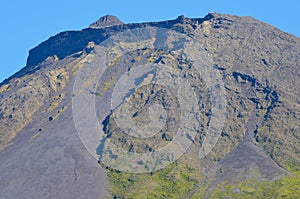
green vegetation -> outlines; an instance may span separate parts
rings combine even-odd
[[[180,161],[174,163],[159,171],[153,173],[147,174],[134,174],[130,173],[118,172],[113,170],[107,169],[108,176],[110,181],[111,190],[111,194],[113,198],[141,198],[145,199],[168,198],[184,198],[188,196],[190,192],[194,190],[201,180],[201,175],[200,170],[197,165],[191,166]]]
[[[290,163],[286,163],[284,167],[285,167],[285,169],[293,173],[298,176],[300,176],[300,165]]]
[[[208,190],[209,183],[204,183],[204,179],[201,175],[199,168],[192,159],[187,160],[186,157],[174,163],[159,171],[148,174],[136,174],[120,172],[109,169],[107,171],[110,182],[111,192],[112,198],[130,198],[134,199],[143,198],[149,199],[164,198],[186,198],[197,199],[205,197],[212,198],[231,198],[235,199],[246,198],[258,198],[299,198],[300,194],[300,171],[294,172],[294,175],[276,180],[271,182],[266,180],[260,181],[256,179],[252,179],[233,185],[228,185],[226,181],[216,186],[216,188],[211,191]]]
[[[300,194],[300,176],[294,176],[292,177],[286,177],[272,182],[266,181],[262,181],[260,182],[255,179],[246,181],[238,184],[237,186],[231,185],[223,186],[221,190],[221,188],[215,189],[210,198],[246,198],[244,199],[251,198],[299,198]]]

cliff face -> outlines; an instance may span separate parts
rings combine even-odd
[[[104,16],[87,29],[63,32],[48,39],[30,51],[26,67],[0,84],[0,145],[2,149],[0,153],[0,161],[6,163],[0,165],[0,170],[4,179],[0,183],[0,192],[5,198],[32,197],[44,196],[66,198],[68,194],[85,198],[89,197],[104,196],[109,180],[111,188],[110,194],[118,198],[137,198],[141,195],[152,197],[166,196],[175,198],[239,196],[239,194],[277,194],[278,184],[283,182],[286,194],[300,194],[290,183],[295,184],[300,182],[299,178],[294,176],[300,170],[300,116],[300,74],[299,70],[300,56],[300,39],[250,17],[241,17],[211,13],[203,18],[192,19],[181,16],[174,20],[136,24],[124,24],[114,16]],[[175,75],[181,76],[191,84],[198,100],[199,112],[193,112],[200,125],[194,129],[195,136],[190,147],[180,158],[163,169],[149,174],[133,174],[100,169],[96,160],[91,157],[80,141],[86,137],[78,133],[78,122],[74,113],[74,101],[81,96],[94,96],[96,104],[96,113],[99,124],[103,125],[104,138],[96,139],[96,146],[90,149],[94,155],[99,155],[99,162],[104,167],[105,158],[102,153],[112,157],[114,151],[107,146],[111,143],[129,153],[154,153],[177,137],[175,132],[182,120],[180,101],[175,94],[159,86],[147,84],[153,77],[152,71],[144,73],[140,66],[156,64],[162,67],[171,66],[172,70],[180,71]],[[174,32],[183,35],[197,43],[203,52],[201,59],[211,58],[206,63],[208,69],[220,75],[222,84],[226,95],[226,118],[216,144],[205,158],[199,159],[199,148],[204,145],[209,129],[209,123],[215,115],[211,111],[213,104],[211,90],[204,77],[191,68],[192,64],[183,54],[178,53],[175,41],[180,41]],[[132,116],[134,122],[142,126],[149,126],[149,108],[155,104],[161,104],[167,115],[160,116],[166,122],[156,135],[145,139],[132,136],[124,131],[117,122],[114,115],[119,117]],[[110,100],[114,90],[125,74],[129,75],[141,70],[133,85],[140,86],[124,100],[133,106],[125,113],[122,106],[111,108]],[[120,33],[137,29],[147,29],[142,40],[123,41],[117,40]],[[107,67],[99,81],[95,83],[98,72],[103,66]],[[171,46],[171,50],[152,48],[151,46]],[[102,63],[100,57],[107,52],[108,62]],[[118,163],[113,160],[110,166],[117,169]],[[77,81],[82,81],[80,89],[76,90]],[[262,182],[271,189],[262,190]],[[89,68],[81,78],[83,68]],[[145,161],[140,160],[138,165],[144,165]],[[22,185],[17,186],[17,177]],[[122,161],[124,165],[134,163]],[[87,108],[82,105],[80,112]],[[269,184],[276,179],[278,183]],[[153,167],[160,167],[157,162]],[[159,30],[155,32],[151,27]],[[109,42],[116,35],[116,39]],[[108,179],[104,177],[106,172]]]
[[[186,19],[183,17],[178,17],[177,19],[168,21],[147,23],[137,24],[124,24],[115,18],[112,19],[105,17],[99,19],[96,23],[91,24],[89,28],[78,31],[68,31],[60,33],[57,35],[42,43],[34,49],[30,50],[26,66],[29,67],[36,65],[40,63],[48,57],[56,55],[61,59],[65,58],[67,56],[80,51],[84,49],[87,45],[91,41],[95,43],[96,45],[99,44],[109,37],[121,31],[125,31],[127,29],[140,28],[150,26],[165,28],[171,28],[178,24],[183,24],[187,23],[189,27],[190,26],[195,26],[196,22],[200,23],[205,19]],[[206,18],[212,17],[209,14]],[[108,20],[109,22],[105,21]]]

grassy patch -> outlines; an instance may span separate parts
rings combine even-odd
[[[230,185],[220,187],[214,190],[211,195],[211,198],[232,198],[236,199],[243,198],[247,199],[248,198],[300,198],[300,176],[294,176],[292,177],[286,177],[272,182],[266,181],[259,181],[255,179],[245,181],[240,183],[236,186]],[[239,191],[233,191],[237,189]]]
[[[201,175],[200,171],[197,167],[197,165],[190,164],[186,164],[187,160],[181,161],[173,163],[162,170],[153,173],[147,174],[138,174],[119,172],[113,170],[107,169],[108,176],[110,181],[111,190],[111,194],[113,198],[125,198],[136,199],[141,198],[145,199],[168,198],[184,198],[188,196],[190,192],[194,190],[201,180]]]

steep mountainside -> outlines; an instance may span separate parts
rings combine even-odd
[[[66,31],[50,38],[30,51],[26,66],[21,70],[0,84],[0,159],[1,165],[0,198],[202,198],[259,198],[300,197],[300,86],[300,39],[269,25],[249,17],[241,17],[211,13],[203,18],[192,19],[181,16],[174,20],[135,24],[125,24],[115,17],[108,15],[101,18],[87,28],[79,31]],[[171,156],[166,156],[153,164],[148,163],[146,157],[136,162],[127,160],[127,155],[141,153],[155,155],[163,147],[173,143],[176,138],[176,131],[181,128],[182,121],[195,137],[187,136],[191,144],[179,159],[172,157],[178,149],[178,145],[171,150]],[[212,120],[218,116],[212,111],[216,103],[212,91],[224,88],[225,119],[214,146],[214,136],[210,142],[213,149],[203,157],[199,157],[199,149],[207,144]],[[177,82],[169,82],[165,72],[163,80],[171,86],[182,88],[185,98],[180,98],[163,84],[151,84],[151,80],[160,78],[149,65],[158,65],[158,70],[170,67],[174,73],[169,77],[182,77],[190,84],[195,96],[188,96],[188,88]],[[189,53],[193,56],[196,50],[200,52],[202,57],[195,56],[210,73],[202,73],[193,68],[194,61],[189,59]],[[115,106],[113,101],[116,87],[127,95]],[[183,54],[181,43],[187,41],[194,41],[193,50]],[[207,81],[207,76],[218,77],[213,74],[219,74],[221,83],[216,83],[212,88]],[[117,118],[124,118],[128,116],[132,118],[132,123],[120,125]],[[95,112],[81,117],[89,107],[84,105],[94,103]],[[123,172],[131,170],[119,169],[120,165],[124,168],[143,168],[146,172]],[[97,131],[101,128],[105,136],[90,137],[92,131]],[[124,149],[126,155],[121,157],[111,146]],[[147,130],[155,130],[156,134],[143,137]],[[169,157],[169,164],[163,168],[159,166]],[[155,104],[161,104],[155,111],[149,111]],[[94,120],[94,114],[97,122],[94,128],[89,122]],[[196,118],[197,126],[188,125]],[[186,118],[185,107],[192,116]],[[164,115],[156,115],[162,109],[166,111]],[[126,102],[131,107],[126,113],[125,109]],[[81,97],[84,103],[76,103]],[[182,99],[191,98],[186,102],[182,103]],[[163,120],[164,126],[158,128]],[[139,124],[137,128],[132,124]]]

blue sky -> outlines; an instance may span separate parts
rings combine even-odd
[[[173,19],[180,15],[184,15],[187,17],[203,17],[210,12],[217,12],[227,14],[232,14],[242,16],[250,16],[275,26],[284,31],[300,37],[300,0],[287,0],[283,1],[275,0],[186,0],[153,0],[149,1],[135,0],[89,0],[81,1],[75,0],[71,1],[67,0],[53,0],[49,1],[37,0],[5,0],[0,3],[0,20],[1,24],[0,39],[1,44],[0,53],[0,82],[25,66],[27,56],[29,50],[50,37],[62,31],[83,29],[103,15],[110,14],[114,15],[124,22],[138,22],[157,21],[169,19]]]

